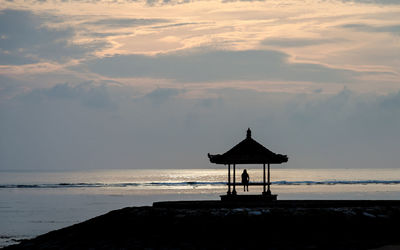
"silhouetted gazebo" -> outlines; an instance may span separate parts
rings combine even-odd
[[[274,153],[256,141],[251,137],[251,132],[250,127],[247,131],[247,135],[245,139],[224,154],[220,154],[214,155],[208,154],[209,159],[211,163],[228,165],[228,189],[227,196],[236,196],[236,174],[235,172],[236,168],[236,164],[263,164],[263,183],[250,183],[250,185],[263,185],[263,189],[262,196],[272,199],[276,199],[276,195],[272,196],[270,189],[270,164],[279,164],[284,163],[288,161],[288,156]],[[231,182],[231,164],[233,167],[233,185]],[[266,170],[265,166],[268,165],[268,180],[266,181]],[[233,186],[233,190],[231,192],[231,186]]]

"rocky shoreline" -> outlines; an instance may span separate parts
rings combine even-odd
[[[261,249],[372,249],[400,243],[400,239],[397,229],[400,224],[400,208],[398,201],[388,202],[338,202],[336,207],[334,201],[322,202],[303,202],[287,201],[271,204],[253,204],[249,206],[237,204],[222,204],[216,201],[199,202],[163,203],[158,203],[151,207],[129,207],[113,211],[81,223],[45,234],[29,240],[4,248],[8,250],[25,249]]]

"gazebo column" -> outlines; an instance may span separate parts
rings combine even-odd
[[[236,176],[235,168],[235,164],[233,164],[233,187],[232,194],[235,195],[237,194],[236,189],[236,180],[235,176]]]
[[[266,175],[265,166],[265,162],[263,165],[263,190],[262,194],[265,195],[266,195]]]
[[[268,183],[267,195],[271,195],[270,186],[271,182],[270,184],[270,165],[268,162],[268,181],[267,185]]]
[[[231,172],[230,168],[230,164],[228,164],[228,190],[227,194],[230,195],[231,193],[231,179],[230,172]]]

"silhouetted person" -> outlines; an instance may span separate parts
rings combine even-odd
[[[246,188],[248,192],[249,181],[250,179],[246,169],[245,168],[241,176],[242,178],[242,183],[244,187],[244,191],[246,191]]]

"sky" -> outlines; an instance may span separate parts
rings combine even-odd
[[[277,168],[400,168],[400,1],[388,0],[144,0],[0,0],[0,170],[57,170],[180,168],[221,168],[208,162],[207,153],[223,153],[245,138],[247,128],[252,128],[252,137],[274,152],[288,155],[290,161]]]

